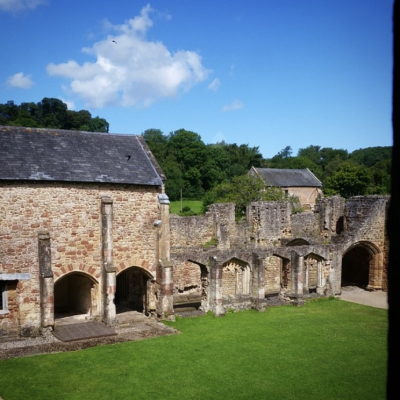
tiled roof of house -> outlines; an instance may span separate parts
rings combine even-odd
[[[0,126],[0,180],[28,180],[78,182],[98,182],[161,186],[165,177],[161,169],[141,136],[73,131],[16,127]]]
[[[256,173],[266,182],[267,186],[282,187],[322,187],[322,184],[309,169],[285,169],[263,168],[253,168]]]

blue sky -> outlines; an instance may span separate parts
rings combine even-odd
[[[93,0],[0,0],[0,33],[2,40],[0,59],[0,103],[40,102],[45,96],[61,99],[73,110],[89,109],[93,117],[100,116],[110,122],[110,133],[139,134],[150,128],[161,129],[165,134],[182,128],[198,133],[205,143],[226,142],[258,147],[264,158],[271,158],[287,146],[291,146],[294,156],[299,149],[312,145],[352,151],[361,148],[392,145],[391,109],[392,85],[392,0],[180,0],[162,1],[114,0],[110,2]]]

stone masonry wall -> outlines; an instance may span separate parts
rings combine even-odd
[[[171,226],[172,233],[177,239],[178,247],[171,243],[172,262],[178,265],[174,279],[174,287],[179,289],[183,297],[189,281],[201,283],[196,269],[185,270],[183,259],[204,265],[209,256],[223,262],[230,260],[233,253],[235,259],[248,262],[254,268],[250,253],[265,260],[264,281],[263,288],[266,296],[283,292],[298,294],[319,294],[340,293],[342,276],[342,260],[349,248],[363,247],[367,250],[370,263],[369,288],[386,290],[387,278],[387,260],[388,244],[385,232],[388,198],[384,196],[367,196],[346,200],[337,196],[319,200],[312,212],[293,213],[293,208],[290,202],[256,202],[248,204],[246,220],[234,221],[234,206],[226,204],[213,205],[205,217],[176,219]],[[234,273],[225,267],[222,276],[222,299],[233,294]],[[215,235],[218,239],[215,246],[207,248],[203,245],[207,240]],[[182,231],[184,240],[179,240]],[[180,282],[183,276],[185,282]]]
[[[133,190],[130,186],[116,185],[37,183],[3,183],[0,188],[0,211],[1,215],[0,236],[0,273],[31,273],[30,280],[19,281],[15,296],[20,310],[12,310],[12,315],[0,316],[0,330],[3,319],[10,323],[8,318],[18,314],[20,325],[33,331],[40,326],[38,251],[38,231],[48,231],[50,235],[52,268],[55,282],[61,277],[72,271],[86,273],[97,282],[101,282],[101,231],[100,200],[101,196],[110,196],[113,201],[113,248],[114,263],[117,273],[130,266],[138,266],[146,269],[155,275],[156,271],[155,248],[156,243],[153,223],[158,217],[157,187],[137,187]]]

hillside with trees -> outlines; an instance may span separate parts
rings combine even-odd
[[[74,111],[68,109],[67,104],[58,99],[52,98],[43,98],[42,101],[36,103],[32,102],[23,103],[16,105],[13,101],[9,101],[5,104],[0,104],[0,125],[17,126],[37,128],[48,128],[55,129],[76,130],[94,132],[104,132],[108,133],[109,129],[109,124],[105,119],[97,117],[93,118],[90,112],[86,110]]]
[[[251,167],[293,169],[309,168],[323,184],[324,195],[340,195],[346,198],[356,195],[389,194],[390,190],[391,147],[376,147],[357,150],[351,153],[343,149],[322,148],[314,145],[299,149],[297,155],[293,157],[291,147],[287,146],[276,155],[269,159],[263,159],[258,147],[250,147],[244,144],[228,144],[224,142],[205,145],[197,133],[181,129],[166,135],[160,130],[156,129],[150,129],[143,132],[143,136],[167,176],[166,191],[172,201],[180,199],[181,192],[185,199],[204,199],[206,204],[218,201],[229,199],[228,192],[238,191],[244,184],[238,177],[245,175]],[[273,198],[278,193],[269,193]]]
[[[167,177],[166,192],[172,202],[182,197],[189,200],[204,200],[204,205],[219,201],[232,201],[239,204],[239,200],[235,197],[235,193],[253,193],[244,198],[262,199],[248,188],[252,185],[257,186],[260,182],[248,182],[244,177],[252,166],[264,168],[300,169],[307,168],[322,182],[325,195],[340,195],[346,198],[356,195],[384,195],[390,193],[391,146],[383,147],[374,147],[356,150],[351,153],[344,149],[323,148],[315,144],[301,149],[294,156],[291,147],[287,146],[270,159],[264,159],[258,147],[251,147],[245,144],[231,144],[224,142],[213,144],[205,144],[198,133],[182,129],[165,134],[160,129],[149,129],[141,133]],[[39,103],[29,102],[17,105],[12,101],[0,105],[0,125],[4,125],[100,132],[109,132],[109,123],[104,119],[97,116],[93,118],[88,110],[73,111],[68,109],[67,105],[59,99],[44,98]],[[279,192],[270,191],[265,198],[274,199],[280,198]]]

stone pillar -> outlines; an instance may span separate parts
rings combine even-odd
[[[116,318],[116,308],[114,302],[116,287],[116,277],[115,268],[113,264],[113,243],[112,238],[113,206],[113,202],[111,198],[105,196],[101,198],[101,208],[102,246],[102,265],[103,287],[103,321],[106,325],[111,326],[115,325],[117,323]]]
[[[42,333],[53,330],[54,326],[54,279],[51,264],[51,249],[50,236],[48,232],[38,232],[38,252],[39,270],[40,300],[41,322],[40,329]]]
[[[317,263],[317,286],[316,290],[317,294],[323,294],[323,292],[325,284],[322,271],[322,264],[321,260],[318,260]]]
[[[210,273],[209,296],[209,305],[215,316],[223,316],[225,313],[222,303],[222,280],[223,268],[222,264],[218,264],[216,257],[209,257],[210,269]]]
[[[265,301],[265,257],[259,257],[255,255],[253,261],[252,287],[252,293],[251,293],[253,300],[254,308],[259,310],[263,310],[266,308]]]
[[[343,250],[339,248],[335,248],[332,252],[329,253],[330,265],[330,269],[329,276],[327,280],[327,286],[330,293],[329,295],[341,295],[341,284],[342,264]]]
[[[303,295],[304,273],[304,257],[299,255],[295,251],[291,251],[291,268],[292,274],[291,278],[292,286],[292,294],[294,298],[294,305],[303,305],[304,303]]]
[[[202,310],[206,312],[210,310],[209,301],[209,275],[210,277],[209,270],[205,265],[199,265],[201,272],[201,286],[202,294],[200,310]]]
[[[160,306],[158,314],[162,317],[167,318],[173,319],[174,314],[173,301],[173,266],[171,262],[167,262],[163,260],[160,260],[161,279],[160,292]]]
[[[309,293],[309,276],[310,260],[306,260],[308,261],[304,262],[304,257],[303,259],[303,292],[304,294]]]
[[[375,253],[377,254],[373,254],[372,260],[370,261],[369,266],[369,283],[366,289],[372,291],[377,290],[381,290],[382,288],[383,263],[383,253]]]
[[[156,258],[158,261],[158,266],[157,281],[159,285],[160,294],[160,298],[156,313],[161,317],[166,317],[173,318],[174,313],[173,302],[173,266],[170,260],[170,234],[169,211],[169,197],[164,193],[158,195],[160,215],[160,220],[155,221],[154,225],[157,230],[157,243]]]

